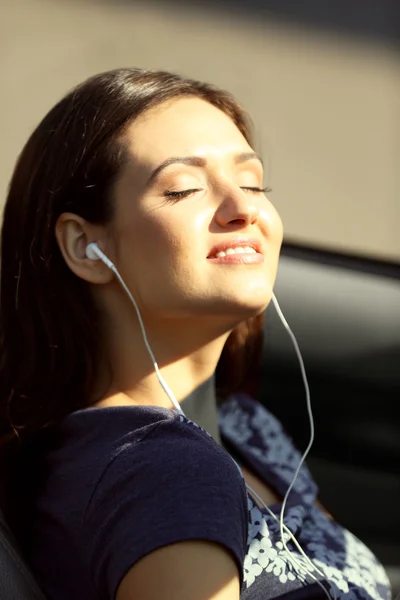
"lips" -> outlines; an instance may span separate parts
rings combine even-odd
[[[259,240],[252,238],[237,238],[228,240],[227,240],[218,244],[213,247],[207,258],[211,259],[215,259],[220,252],[225,252],[230,249],[243,248],[251,248],[254,255],[254,251],[258,254],[262,254],[261,247]]]

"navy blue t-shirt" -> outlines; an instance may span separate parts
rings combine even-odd
[[[48,452],[45,462],[45,480],[36,501],[30,561],[39,583],[49,600],[114,600],[119,583],[130,567],[153,550],[175,542],[195,539],[220,543],[231,553],[237,564],[241,577],[241,600],[264,600],[281,597],[299,600],[324,597],[319,585],[290,562],[282,544],[277,523],[267,511],[258,507],[246,490],[242,474],[230,455],[201,428],[175,411],[160,408],[124,406],[77,411],[66,418],[57,434],[57,445]],[[288,504],[285,521],[321,573],[315,576],[329,591],[332,587],[340,600],[387,600],[390,596],[388,580],[382,566],[362,543],[321,512],[315,505],[317,488],[305,466],[301,471]],[[221,436],[266,483],[283,496],[293,478],[300,456],[278,422],[264,407],[248,396],[238,395],[223,403],[219,413]],[[297,564],[301,566],[305,559],[294,549]],[[269,507],[279,517],[279,504]]]

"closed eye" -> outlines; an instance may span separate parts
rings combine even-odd
[[[188,196],[195,192],[202,191],[199,189],[186,189],[188,190],[176,191],[165,190],[164,195],[168,198],[174,199],[178,200]]]
[[[241,187],[242,190],[251,192],[256,193],[268,193],[272,191],[271,188],[267,187],[263,188],[256,187],[242,186]]]
[[[163,195],[172,199],[177,200],[181,199],[201,190],[202,189],[195,188],[189,189],[178,191],[174,191],[166,190]],[[253,193],[268,193],[272,191],[270,187],[261,188],[254,186],[241,186],[241,189]]]

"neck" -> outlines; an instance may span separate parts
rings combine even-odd
[[[210,323],[201,322],[197,323],[190,320],[181,319],[176,321],[166,320],[156,323],[145,322],[147,336],[159,368],[177,401],[181,402],[197,390],[206,390],[209,405],[216,400],[211,401],[209,380],[213,381],[213,375],[229,332],[223,333],[215,331]],[[107,341],[108,357],[112,372],[112,380],[107,393],[100,401],[96,401],[96,405],[119,405],[124,404],[151,405],[172,408],[173,406],[166,393],[162,390],[149,355],[146,349],[137,321],[131,314],[129,319],[109,323],[107,327]],[[189,401],[190,406],[199,404]]]

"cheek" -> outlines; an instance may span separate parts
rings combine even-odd
[[[266,231],[267,236],[275,241],[279,241],[283,235],[283,226],[281,218],[277,210],[273,204],[268,200],[266,205],[260,210],[260,216],[262,221],[265,225]]]
[[[267,237],[270,254],[270,259],[268,262],[269,273],[271,278],[275,279],[277,271],[279,258],[283,237],[283,225],[279,214],[273,205],[269,201],[268,204],[260,213],[266,237]]]
[[[140,240],[140,246],[149,250],[152,255],[157,254],[162,261],[168,261],[176,267],[181,260],[192,258],[200,258],[204,251],[210,218],[208,211],[198,211],[188,202],[168,207],[164,207],[162,211],[143,216],[137,229],[137,235]]]
[[[182,257],[188,254],[184,241],[186,236],[181,226],[165,215],[158,215],[154,214],[136,215],[134,223],[130,226],[126,225],[121,228],[121,234],[119,242],[119,256],[125,272],[131,277],[138,277],[136,284],[143,282],[170,280],[174,278],[174,273],[182,260]]]
[[[144,267],[150,268],[154,264],[158,265],[166,263],[176,244],[176,242],[170,232],[164,228],[161,224],[154,220],[147,219],[143,219],[139,227],[136,228],[136,231],[132,239],[131,246],[134,250],[135,256],[139,258]]]
[[[279,245],[281,245],[283,238],[284,229],[282,220],[278,212],[274,209],[276,226],[277,233],[276,233],[278,241],[279,241]]]

